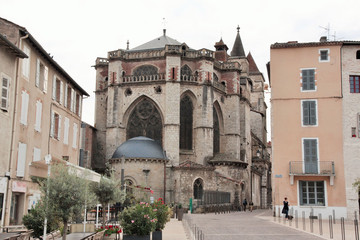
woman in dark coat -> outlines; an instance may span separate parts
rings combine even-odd
[[[285,197],[283,202],[283,206],[282,213],[285,214],[285,218],[287,218],[288,220],[289,215],[288,217],[289,207],[289,202],[287,201],[287,197]]]

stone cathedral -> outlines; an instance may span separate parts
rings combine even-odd
[[[137,188],[151,189],[154,198],[163,197],[167,203],[183,203],[186,207],[191,197],[195,206],[217,204],[239,204],[243,199],[252,200],[257,207],[268,207],[271,202],[271,185],[270,181],[271,165],[267,148],[266,127],[266,105],[264,101],[264,91],[266,87],[263,77],[250,53],[246,57],[238,28],[232,50],[228,52],[228,47],[221,38],[214,46],[214,50],[202,48],[197,50],[168,36],[165,29],[161,36],[134,48],[120,49],[108,52],[107,58],[97,58],[95,66],[96,72],[96,104],[95,109],[96,147],[95,151],[96,169],[102,169],[108,161],[119,177],[123,167],[127,191],[132,191]]]

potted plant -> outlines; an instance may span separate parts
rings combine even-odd
[[[183,211],[182,204],[178,204],[177,209],[177,215],[178,221],[182,221],[184,211],[183,213]]]
[[[171,210],[168,206],[164,204],[164,202],[162,198],[161,197],[152,204],[153,212],[157,213],[156,214],[156,220],[157,218],[155,230],[156,231],[152,232],[152,240],[162,240],[162,230],[164,229],[165,225],[170,219]]]
[[[104,231],[104,240],[107,239],[119,239],[118,236],[122,231],[120,227],[115,225],[105,225],[105,227],[103,226],[99,227],[101,228],[96,229],[96,232]]]
[[[123,240],[150,240],[150,232],[154,231],[156,226],[157,219],[156,218],[156,211],[153,211],[153,209],[149,203],[141,202],[127,208],[121,213],[120,218],[121,225],[123,228]]]

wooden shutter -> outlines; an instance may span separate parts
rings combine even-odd
[[[43,92],[46,93],[47,93],[48,79],[48,67],[45,66],[44,73],[44,77],[43,88]]]
[[[41,159],[41,149],[34,147],[33,154],[33,159],[34,163],[36,161],[40,161]]]
[[[30,49],[28,47],[24,46],[24,50],[23,48],[24,53],[29,57],[27,58],[22,59],[22,72],[23,76],[27,77],[28,79],[29,77],[30,55]]]
[[[309,90],[315,90],[315,73],[314,69],[310,69],[309,71],[308,69],[308,84]]]
[[[83,97],[79,96],[79,104],[78,102],[79,106],[78,116],[81,117],[82,107],[82,98]]]
[[[40,82],[40,61],[41,60],[37,59],[36,69],[36,73],[35,86],[39,88]]]
[[[62,81],[60,81],[60,104],[63,104],[63,85],[64,85]]]
[[[55,123],[55,114],[52,110],[51,115],[51,120],[50,135],[52,137],[54,137]]]
[[[42,105],[41,101],[37,100],[36,105],[36,117],[35,126],[35,130],[39,132],[41,131],[41,123],[42,109]]]
[[[28,106],[29,99],[29,95],[26,91],[22,91],[22,100],[21,115],[20,122],[25,125],[27,125]]]
[[[316,116],[316,101],[309,101],[309,124],[312,125],[316,125],[317,121]]]
[[[56,98],[56,77],[54,74],[53,78],[52,89],[52,99],[55,100]]]
[[[25,173],[26,155],[26,153],[27,145],[23,143],[19,142],[18,151],[17,171],[16,176],[19,177],[24,177]]]
[[[60,140],[61,136],[60,138],[61,134],[61,124],[62,116],[60,115],[58,115],[58,130],[57,139]]]
[[[64,144],[68,145],[66,144],[68,144],[69,128],[69,118],[65,117],[64,124]]]
[[[75,94],[74,89],[71,89],[71,96],[70,107],[70,111],[74,112],[74,92]]]
[[[73,148],[76,148],[77,146],[77,139],[78,125],[75,123],[74,122],[73,129]]]
[[[1,109],[6,110],[7,110],[8,106],[9,92],[9,79],[5,77],[2,77],[1,90]]]
[[[302,90],[307,90],[309,89],[308,78],[308,74],[307,70],[302,70]]]
[[[64,92],[65,92],[64,97],[64,107],[67,107],[68,98],[67,100],[68,96],[68,85],[66,82]]]
[[[303,108],[303,125],[309,125],[310,120],[309,119],[309,101],[304,101],[302,102]]]
[[[318,159],[317,146],[317,140],[315,139],[304,139],[304,157],[305,169],[305,173],[317,173],[317,163]]]

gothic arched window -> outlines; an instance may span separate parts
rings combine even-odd
[[[134,185],[133,181],[129,179],[126,179],[125,182],[125,186],[126,192],[127,194],[131,194],[133,193],[133,189]]]
[[[203,180],[199,178],[195,180],[193,188],[194,199],[202,199],[203,195]]]
[[[181,99],[180,106],[180,149],[184,149],[191,150],[192,148],[192,141],[193,121],[193,105],[191,99],[188,97],[190,96],[186,96]]]
[[[218,76],[214,73],[213,72],[213,77],[214,81],[218,82],[219,81]]]
[[[144,136],[153,139],[157,141],[162,145],[162,122],[161,117],[159,112],[152,102],[147,99],[145,99],[140,102],[137,105],[133,110],[130,115],[127,126],[127,139],[139,136]]]
[[[219,121],[217,112],[214,106],[213,108],[213,150],[214,154],[219,152],[220,150],[220,134]]]
[[[134,70],[133,75],[136,76],[142,76],[151,75],[155,75],[159,72],[158,71],[156,67],[151,65],[144,65],[140,66]]]
[[[181,74],[181,80],[189,80],[192,74],[192,72],[189,66],[187,65],[183,65],[185,66],[181,67],[181,71],[180,76]]]

